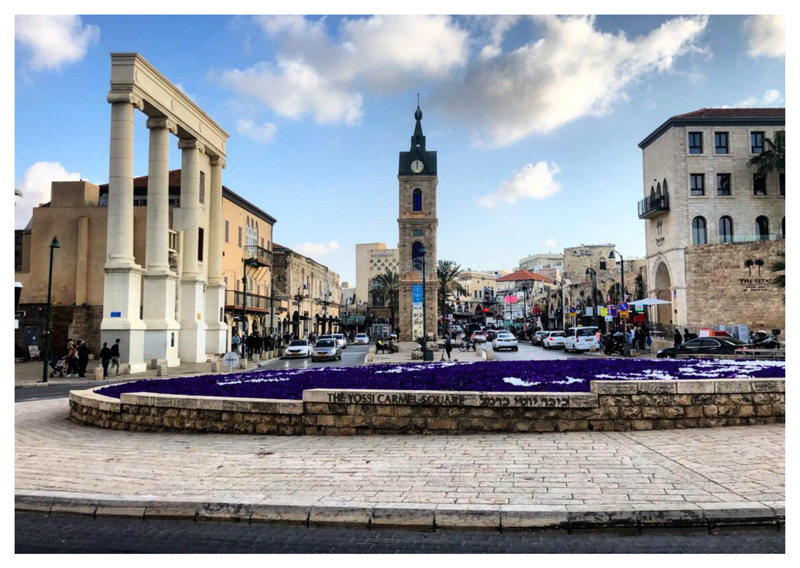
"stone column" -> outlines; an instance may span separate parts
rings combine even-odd
[[[150,118],[147,122],[150,134],[146,236],[146,273],[144,277],[143,315],[147,330],[145,334],[144,357],[147,362],[154,359],[160,364],[179,366],[179,324],[175,318],[176,291],[178,276],[170,270],[168,253],[169,243],[169,141],[170,133],[177,134],[176,124],[165,118]]]
[[[224,237],[222,171],[225,167],[225,159],[218,157],[212,157],[210,161],[211,166],[210,179],[210,189],[208,199],[209,216],[208,239],[208,285],[206,289],[206,353],[225,353],[227,346],[227,327],[224,318],[225,295],[226,291],[222,273],[222,245]]]
[[[140,318],[142,268],[135,264],[133,252],[134,230],[133,199],[133,155],[134,107],[143,109],[143,101],[130,93],[110,92],[106,98],[112,106],[111,120],[108,208],[107,223],[107,255],[105,267],[103,319],[101,325],[101,341],[108,341],[111,346],[119,337],[122,341],[121,360],[129,365],[130,372],[137,373],[147,369],[143,357],[145,323]]]
[[[199,140],[186,139],[179,142],[179,147],[182,151],[181,202],[180,208],[173,211],[173,224],[177,230],[183,231],[183,243],[181,251],[182,270],[180,287],[181,293],[179,357],[184,362],[206,362],[206,333],[204,291],[206,280],[198,259],[199,231],[201,227],[202,216],[199,203],[200,159],[205,147]]]

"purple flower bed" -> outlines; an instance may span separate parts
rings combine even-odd
[[[678,360],[624,359],[582,360],[572,359],[563,361],[488,362],[381,365],[350,367],[326,367],[296,370],[264,371],[184,377],[169,379],[147,379],[98,389],[99,394],[117,398],[123,393],[140,392],[208,396],[301,400],[303,390],[316,388],[339,389],[366,389],[505,392],[588,392],[591,380],[658,380],[736,378],[784,378],[786,362],[769,360]]]

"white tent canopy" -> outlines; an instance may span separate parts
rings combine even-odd
[[[645,298],[633,302],[629,302],[629,306],[645,306],[665,304],[671,304],[671,301],[662,300],[655,298]]]

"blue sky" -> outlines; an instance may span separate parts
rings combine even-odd
[[[15,209],[15,227],[25,226],[33,206],[49,199],[50,181],[82,178],[98,184],[107,182],[110,108],[105,98],[109,86],[110,52],[138,52],[188,95],[230,135],[224,184],[277,218],[274,240],[313,257],[352,282],[355,276],[355,243],[378,241],[397,246],[397,153],[409,149],[418,92],[428,149],[438,151],[439,259],[453,259],[465,268],[512,269],[525,255],[593,243],[614,243],[625,257],[644,256],[644,228],[635,211],[643,188],[640,141],[669,117],[705,107],[785,107],[784,23],[782,17],[698,16],[278,16],[16,16],[14,64],[15,118],[15,186],[25,192]],[[147,137],[144,115],[137,112],[135,174],[147,175]],[[180,154],[173,142],[170,166],[180,168]]]

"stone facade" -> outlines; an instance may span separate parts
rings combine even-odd
[[[302,401],[222,398],[147,394],[123,394],[119,400],[99,395],[90,390],[70,392],[70,417],[75,422],[107,428],[138,431],[190,431],[280,435],[453,434],[491,432],[619,431],[731,426],[783,423],[785,415],[785,379],[723,379],[719,380],[646,381],[592,381],[590,393],[489,393],[438,391],[375,391],[315,389],[304,391]]]

